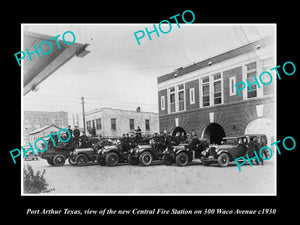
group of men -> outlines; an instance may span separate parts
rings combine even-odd
[[[246,154],[248,154],[249,158],[251,158],[255,157],[255,153],[253,152],[256,152],[257,157],[258,155],[259,160],[258,161],[256,157],[254,160],[255,160],[257,164],[263,165],[263,160],[261,156],[260,155],[259,151],[264,145],[261,140],[262,139],[258,138],[254,139],[253,137],[247,137],[245,143],[244,142],[246,149]],[[262,154],[264,154],[263,151]]]
[[[48,146],[51,148],[57,147],[58,148],[81,148],[88,147],[88,138],[83,130],[81,137],[80,134],[81,133],[80,131],[76,125],[74,130],[71,129],[71,126],[68,126],[68,130],[71,136],[72,137],[67,136],[69,135],[67,134],[62,135],[62,140],[66,140],[69,139],[69,141],[65,143],[62,143],[63,146],[60,146],[58,137],[57,132],[53,131],[50,133],[54,133],[52,136],[53,142],[50,137],[47,142]]]

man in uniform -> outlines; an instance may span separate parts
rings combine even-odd
[[[83,133],[80,137],[81,146],[79,147],[84,148],[88,147],[88,137],[86,136],[84,130]]]
[[[71,137],[73,134],[73,132],[70,125],[68,125],[68,132],[69,130]]]
[[[74,131],[74,137],[75,145],[78,149],[79,146],[79,143],[80,131],[76,125]]]
[[[254,150],[260,159],[259,155],[259,151],[257,143],[252,139],[254,138],[248,137],[247,140],[247,153],[249,157],[250,158],[251,158],[255,157],[255,152],[254,154]],[[262,164],[263,164],[263,160],[261,159],[259,160],[261,163]],[[255,158],[256,163],[259,164],[259,163],[257,159]]]

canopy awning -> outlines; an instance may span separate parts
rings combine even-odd
[[[75,55],[79,57],[83,57],[89,53],[86,48],[89,44],[84,44],[74,43],[70,45],[65,44],[62,40],[58,40],[61,49],[59,49],[55,39],[51,40],[52,36],[44,35],[36,33],[28,32],[24,32],[23,43],[23,52],[26,48],[30,52],[34,52],[34,45],[39,50],[40,42],[46,41],[50,42],[52,46],[52,51],[50,52],[50,48],[49,45],[45,44],[42,45],[43,53],[51,52],[49,54],[45,55],[39,52],[39,56],[35,53],[31,55],[32,60],[31,62],[26,52],[26,56],[23,60],[23,95],[25,95],[30,91],[35,89],[37,85],[38,85],[55,71],[61,66],[68,61]]]

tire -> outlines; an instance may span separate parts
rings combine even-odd
[[[163,156],[162,160],[165,165],[172,165],[173,164],[173,160],[168,156],[167,155],[163,155]]]
[[[139,164],[139,160],[137,158],[133,158],[131,153],[130,155],[129,153],[128,157],[128,161],[130,165],[138,165]]]
[[[117,154],[113,152],[112,153],[108,153],[105,158],[105,163],[106,161],[107,166],[116,166],[119,162],[119,158],[118,154]]]
[[[221,153],[221,154],[218,158],[218,163],[220,167],[224,167],[228,166],[230,159],[228,154],[226,153]]]
[[[80,154],[76,156],[75,161],[77,166],[85,166],[88,162],[88,157],[84,154]]]
[[[139,157],[139,161],[142,166],[147,166],[151,165],[152,161],[153,161],[153,157],[151,153],[147,151],[145,152],[143,152]]]
[[[55,155],[53,158],[53,162],[54,166],[63,166],[65,163],[65,157],[64,156],[59,154],[60,155]]]
[[[53,162],[53,158],[47,158],[47,161],[49,165],[54,166]]]
[[[74,166],[78,163],[76,163],[76,158],[74,161],[70,156],[68,159],[69,164],[73,166]]]
[[[176,157],[176,164],[179,166],[186,166],[188,164],[189,160],[188,154],[184,152],[179,153]]]

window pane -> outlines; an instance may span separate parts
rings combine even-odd
[[[221,73],[217,74],[213,76],[214,78],[214,80],[221,79],[221,74],[219,74]]]
[[[184,101],[180,101],[182,102],[179,102],[179,111],[183,111],[184,109]]]
[[[246,67],[248,71],[251,70],[256,69],[256,62],[252,62],[254,63],[247,64]]]
[[[175,112],[175,102],[173,103],[171,103],[170,106],[170,112]]]
[[[174,87],[170,87],[172,88],[169,88],[170,93],[171,92],[175,92],[175,88]]]
[[[203,88],[203,95],[206,96],[204,95],[209,95],[209,85],[204,85]]]
[[[170,103],[175,103],[175,94],[170,94]]]
[[[179,101],[184,101],[184,92],[182,91],[178,93],[178,97]]]
[[[178,90],[182,90],[184,87],[184,85],[182,84],[180,85],[178,85]]]
[[[129,124],[130,130],[134,130],[134,119],[130,119],[129,122]]]
[[[217,92],[221,92],[221,81],[216,81],[218,82],[214,82],[214,92],[216,93]]]
[[[147,119],[145,121],[145,127],[148,132],[150,129],[150,121],[151,120]]]
[[[202,83],[208,83],[209,81],[209,77],[206,77],[202,79]]]

